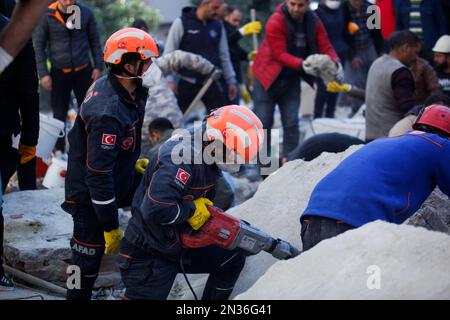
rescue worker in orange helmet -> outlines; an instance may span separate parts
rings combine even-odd
[[[221,171],[238,171],[240,163],[246,163],[255,158],[264,140],[262,123],[252,111],[243,106],[231,105],[214,110],[203,122],[201,126],[183,134],[174,132],[173,136],[160,147],[158,155],[150,163],[133,199],[132,216],[127,227],[118,258],[118,262],[126,289],[125,299],[166,299],[170,291],[176,276],[180,272],[210,274],[203,293],[202,300],[223,300],[229,298],[245,262],[245,254],[238,249],[229,251],[214,245],[200,248],[183,248],[180,242],[179,233],[200,229],[210,216],[207,207],[212,204],[216,188],[216,180]]]
[[[74,228],[71,244],[72,254],[72,264],[81,267],[81,288],[68,289],[67,299],[90,300],[92,288],[97,277],[103,254],[117,253],[123,232],[119,229],[118,208],[130,205],[135,190],[140,181],[140,177],[135,171],[135,164],[140,154],[141,132],[147,93],[145,86],[149,78],[159,73],[153,59],[159,55],[156,43],[150,35],[140,29],[127,28],[116,32],[106,41],[104,52],[104,61],[109,70],[108,75],[99,79],[90,87],[68,138],[70,145],[65,190],[65,201],[61,207],[73,216]]]

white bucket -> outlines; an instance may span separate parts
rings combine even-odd
[[[64,137],[65,131],[64,132],[65,123],[52,117],[47,116],[43,114],[40,114],[40,123],[39,138],[37,148],[37,156],[47,160],[50,157],[58,138]]]
[[[65,177],[67,169],[67,161],[53,157],[52,162],[47,171],[43,181],[43,186],[49,189],[54,188],[59,188],[64,187],[65,183]]]
[[[40,123],[38,143],[36,147],[36,156],[47,160],[51,155],[58,138],[64,137],[65,133],[64,129],[66,125],[61,121],[52,117],[40,113]],[[12,137],[13,147],[18,149],[20,140],[20,134]]]

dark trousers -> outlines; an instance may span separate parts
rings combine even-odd
[[[71,289],[67,290],[67,300],[90,300],[94,284],[98,276],[102,258],[104,253],[105,245],[103,230],[97,219],[93,207],[75,206],[71,208],[74,223],[73,236],[70,243],[72,251],[72,257],[71,264],[79,267],[81,272],[81,289]]]
[[[19,186],[20,190],[32,190],[36,189],[36,158],[34,158],[26,164],[20,164],[20,156],[17,149],[12,147],[12,139],[10,135],[0,135],[0,169],[2,181],[2,191],[4,192],[8,183],[10,179],[16,171],[18,172]]]
[[[324,116],[324,108],[325,110],[325,118],[333,118],[334,116],[336,104],[337,102],[338,94],[328,92],[324,83],[322,79],[317,79],[316,84],[317,82],[317,91],[315,99],[314,118],[320,118]]]
[[[224,79],[221,80],[222,91],[227,105],[233,105],[231,104],[238,105],[240,104],[240,85],[239,83],[235,86],[237,86],[237,90],[236,97],[232,100],[231,101],[228,97],[228,85]]]
[[[303,252],[309,250],[323,240],[334,237],[347,231],[356,228],[337,220],[327,218],[318,216],[303,216],[301,224],[301,235],[303,246]]]
[[[91,76],[92,74],[92,67],[87,67],[77,72],[64,73],[63,71],[56,68],[52,68],[51,73],[52,82],[51,101],[51,105],[54,118],[55,118],[65,123],[66,121],[70,100],[70,95],[72,90],[74,91],[77,101],[79,107],[84,99],[86,93],[92,82]],[[56,144],[56,149],[64,152],[65,148],[65,138],[59,138]]]
[[[0,276],[4,273],[3,264],[3,255],[4,251],[3,247],[4,233],[4,216],[3,218],[1,203],[0,206]]]
[[[259,81],[255,78],[253,95],[254,101],[254,111],[261,121],[264,129],[267,129],[265,146],[271,147],[271,136],[270,131],[274,122],[274,114],[276,105],[280,106],[279,107],[283,129],[283,156],[287,156],[291,151],[297,147],[300,135],[299,128],[299,119],[300,97],[301,91],[299,79],[293,79],[292,81],[276,80],[267,92]]]
[[[178,103],[183,113],[187,110],[189,106],[196,96],[201,89],[203,85],[199,84],[193,84],[183,80],[180,80],[178,84],[178,95],[177,97]],[[208,113],[212,110],[226,105],[227,103],[224,94],[221,89],[217,82],[213,82],[202,98],[201,100],[205,105],[207,109]]]
[[[125,296],[126,299],[153,300],[165,300],[169,294],[177,274],[182,272],[180,263],[165,259],[164,257],[157,255],[151,255],[144,253],[131,245],[126,240],[122,240],[121,251],[117,260],[126,289]],[[191,273],[195,274],[204,273],[210,273],[203,293],[202,300],[227,300],[231,294],[235,284],[245,263],[245,255],[239,250],[230,251],[214,246],[210,246],[202,248],[186,250],[183,255],[183,265],[186,273]]]

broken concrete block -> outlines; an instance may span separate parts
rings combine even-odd
[[[450,199],[443,193],[437,188],[433,192],[420,208],[407,222],[407,224],[423,227],[431,231],[437,231],[446,233],[450,234]]]
[[[71,259],[70,241],[73,230],[73,221],[71,216],[60,208],[60,204],[64,201],[64,188],[57,189],[26,191],[9,193],[4,196],[3,212],[5,219],[5,262],[10,266],[47,281],[55,282],[64,287],[67,277],[66,271]],[[120,283],[120,274],[115,262],[115,255],[104,257],[96,286],[113,286]],[[130,216],[129,212],[120,210],[119,214],[121,227],[124,230]]]
[[[67,264],[71,256],[69,244],[73,225],[71,216],[63,211],[60,206],[64,199],[64,189],[54,189],[52,190],[43,190],[16,192],[6,194],[3,212],[5,220],[5,233],[4,237],[5,251],[5,260],[8,265],[45,280],[58,282],[65,281]]]

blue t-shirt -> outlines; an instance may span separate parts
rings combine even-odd
[[[413,131],[399,137],[378,139],[361,148],[347,158],[317,184],[312,194],[307,207],[302,216],[308,215],[321,216],[341,221],[350,225],[357,227],[376,220],[381,220],[393,223],[402,223],[417,211],[437,185],[446,194],[450,197],[450,140],[437,135],[418,131]]]

